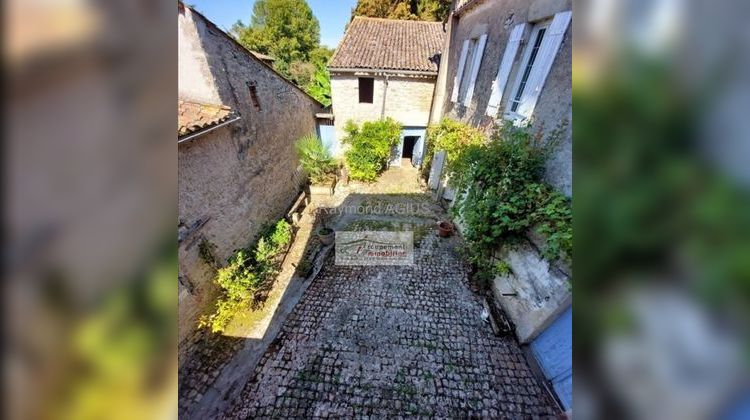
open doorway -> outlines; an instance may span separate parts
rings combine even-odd
[[[414,147],[419,139],[419,136],[405,136],[403,141],[402,162],[402,166],[406,164],[413,165],[412,159],[413,157]]]

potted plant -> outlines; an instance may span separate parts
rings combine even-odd
[[[335,232],[331,229],[327,227],[323,226],[318,230],[317,234],[320,241],[323,245],[330,245],[334,242],[335,238]]]
[[[454,228],[453,224],[451,222],[447,221],[442,221],[438,223],[438,232],[440,237],[449,237],[453,234]]]
[[[324,245],[330,245],[334,243],[335,237],[335,231],[326,225],[330,218],[330,214],[325,211],[321,211],[320,213],[321,224],[321,228],[317,230],[317,235],[320,241]]]
[[[336,173],[338,168],[335,160],[323,144],[320,138],[315,135],[311,134],[301,138],[295,143],[295,147],[302,169],[309,178],[311,184],[310,189],[311,195],[332,195],[337,181]]]

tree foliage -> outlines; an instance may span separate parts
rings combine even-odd
[[[353,11],[353,16],[361,16],[405,20],[441,21],[446,18],[450,9],[451,0],[359,0]]]
[[[275,57],[274,68],[287,77],[291,79],[290,67],[294,61],[309,62],[320,45],[320,30],[319,23],[305,0],[259,0],[255,2],[249,26],[245,26],[240,21],[234,25],[231,31],[238,40],[249,49]]]
[[[330,81],[326,67],[334,50],[320,44],[320,31],[319,24],[305,0],[258,0],[254,5],[249,27],[239,21],[233,26],[230,32],[238,41],[249,49],[274,57],[274,69],[295,83],[320,102],[327,106],[331,105]]]

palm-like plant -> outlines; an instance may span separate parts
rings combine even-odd
[[[309,177],[313,184],[322,182],[331,177],[335,172],[337,167],[336,162],[324,145],[319,137],[313,134],[309,134],[297,140],[295,146],[302,168]]]

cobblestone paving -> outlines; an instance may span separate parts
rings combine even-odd
[[[415,265],[395,267],[345,267],[333,265],[332,254],[284,325],[278,337],[262,358],[256,369],[255,376],[225,413],[225,418],[388,417],[404,416],[510,418],[536,418],[557,416],[557,410],[547,393],[534,378],[519,347],[512,338],[495,337],[490,328],[480,317],[482,306],[479,300],[468,288],[465,268],[452,249],[455,240],[442,240],[430,234],[415,251]]]
[[[244,339],[211,334],[203,330],[199,330],[186,345],[187,349],[179,371],[178,412],[179,416],[186,416],[193,405],[198,404],[210,386],[230,359],[239,349],[243,343]]]

